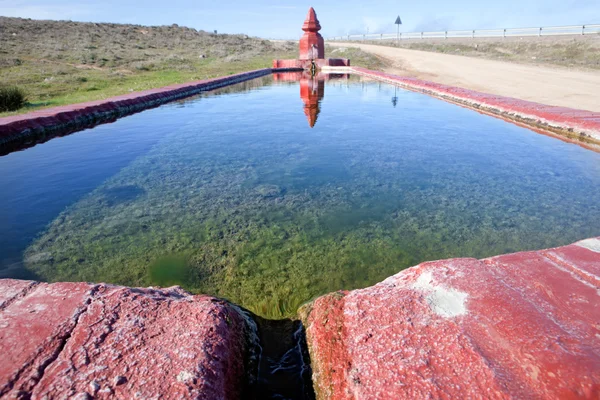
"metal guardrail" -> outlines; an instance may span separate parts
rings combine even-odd
[[[328,41],[345,41],[358,40],[362,41],[373,40],[396,40],[419,39],[430,39],[434,38],[438,39],[461,38],[501,38],[512,37],[535,36],[584,35],[600,34],[600,24],[593,24],[589,25],[558,26],[552,27],[526,28],[490,29],[478,30],[466,30],[444,31],[399,33],[386,33],[353,35],[339,36],[327,38]]]

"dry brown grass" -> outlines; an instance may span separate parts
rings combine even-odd
[[[552,65],[572,68],[596,70],[600,69],[600,34],[586,36],[538,37],[483,38],[472,39],[468,38],[452,39],[418,39],[404,40],[400,41],[400,47],[410,49],[460,55],[527,64],[544,65]],[[397,47],[397,43],[393,41],[372,41],[368,44],[376,44]]]
[[[207,59],[225,59],[230,62],[250,59],[258,56],[276,54],[296,49],[290,43],[284,42],[278,43],[242,35],[215,34],[175,25],[150,27],[131,25],[87,23],[64,21],[45,21],[0,17],[0,66],[5,67],[22,65],[22,63],[31,60],[54,62],[92,68],[118,68],[131,71],[140,70],[153,70],[167,67],[171,69],[190,70],[198,60]]]

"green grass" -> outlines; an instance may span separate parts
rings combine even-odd
[[[255,69],[265,68],[271,65],[273,56],[281,56],[292,57],[296,54],[288,51],[271,56],[258,56],[244,61],[228,62],[217,59],[204,59],[189,65],[186,70],[178,70],[166,65],[158,66],[153,70],[116,71],[110,70],[83,69],[70,66],[56,65],[47,65],[24,61],[23,65],[0,69],[0,80],[16,84],[27,91],[29,103],[18,111],[0,113],[0,116],[14,115],[32,111],[38,109],[103,99],[132,92],[150,89],[175,84],[233,74]]]

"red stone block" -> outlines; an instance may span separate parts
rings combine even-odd
[[[63,112],[59,113],[58,113],[56,117],[60,124],[66,124],[70,122],[71,120],[67,113]]]
[[[2,281],[2,289],[0,292],[0,310],[4,309],[13,301],[20,297],[24,296],[27,292],[29,290],[37,284],[37,283],[33,281],[29,281],[10,279],[6,279]]]
[[[14,135],[18,135],[22,131],[16,128],[15,126],[11,125],[0,125],[0,138],[5,137],[10,137]]]
[[[80,283],[39,284],[26,281],[0,280],[0,355],[0,397],[15,398],[172,398],[241,399],[246,379],[246,361],[251,327],[239,311],[224,301],[205,296],[192,296],[178,288],[163,289],[138,289]]]
[[[276,69],[304,69],[310,66],[309,65],[309,64],[300,60],[291,59],[287,60],[274,60],[273,63],[273,68]]]
[[[480,261],[472,259],[457,259],[425,263],[402,272],[370,288],[321,297],[302,310],[311,357],[315,389],[320,399],[380,398],[385,399],[450,398],[498,399],[515,398],[597,398],[600,394],[600,337],[597,323],[600,319],[599,285],[589,283],[565,264],[570,264],[595,276],[600,265],[600,240],[594,239],[571,246],[539,252],[516,253]]]
[[[348,59],[328,59],[328,66],[335,67],[349,67],[350,65],[350,60]]]
[[[60,121],[55,117],[51,115],[42,118],[38,118],[37,121],[41,127],[45,128],[44,129],[48,128],[52,128],[54,126],[58,125]]]

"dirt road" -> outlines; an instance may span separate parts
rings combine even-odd
[[[331,43],[327,44],[336,47],[357,47],[390,61],[392,65],[386,72],[402,75],[407,75],[444,84],[547,104],[600,112],[600,72],[585,71],[556,67],[542,67],[445,54],[357,43]]]

